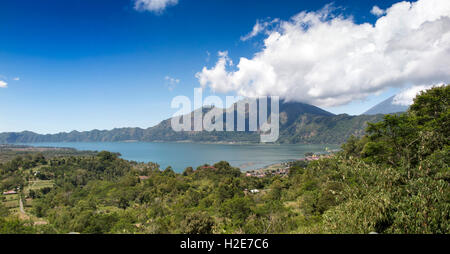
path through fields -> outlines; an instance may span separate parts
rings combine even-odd
[[[20,212],[26,215],[25,211],[24,210],[23,205],[22,198],[19,199],[19,204]]]
[[[43,225],[48,223],[48,222],[42,219],[36,218],[35,216],[31,216],[29,215],[25,212],[23,202],[21,197],[19,200],[19,217],[24,220],[29,220],[31,219],[35,222],[32,224],[37,225]]]

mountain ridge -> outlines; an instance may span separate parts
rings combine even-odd
[[[408,107],[409,106],[398,105],[393,103],[394,101],[395,95],[394,95],[372,107],[370,109],[363,113],[363,115],[368,115],[385,114],[389,114],[403,112],[407,111]]]
[[[248,131],[248,120],[246,122],[246,131],[239,132],[219,131],[214,131],[210,132],[204,131],[200,132],[192,131],[176,132],[171,129],[171,118],[167,118],[156,125],[148,128],[131,127],[115,128],[111,130],[101,130],[61,132],[54,134],[40,134],[29,131],[0,133],[0,143],[28,143],[51,142],[120,142],[131,141],[154,142],[231,142],[235,143],[244,142],[259,142],[260,138],[259,132],[252,132]],[[345,114],[336,115],[315,106],[303,103],[280,101],[280,137],[277,143],[342,143],[352,135],[359,136],[363,135],[368,122],[376,122],[382,120],[382,115],[372,115],[352,116]],[[235,111],[234,113],[236,117],[236,104],[233,104]],[[220,109],[216,108],[225,114],[225,109]],[[203,115],[208,111],[203,110]],[[191,117],[193,117],[193,112],[191,112]],[[226,121],[224,117],[224,125]],[[248,112],[246,118],[248,118]]]

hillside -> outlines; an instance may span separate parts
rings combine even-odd
[[[43,135],[28,131],[17,133],[0,133],[0,143],[21,143],[44,142],[100,142],[137,141],[180,141],[203,142],[259,142],[259,133],[246,131],[244,132],[209,132],[205,131],[201,132],[176,132],[171,129],[170,120],[172,119],[167,119],[155,126],[146,129],[138,128],[119,128],[111,130],[95,130],[82,132],[74,131],[67,133],[49,134]],[[367,122],[376,122],[382,120],[382,115],[368,116],[370,115],[352,116],[344,114],[340,115],[336,115],[311,105],[294,102],[282,102],[280,104],[280,137],[278,142],[283,143],[343,143],[350,135],[361,136],[364,132]],[[207,113],[207,109],[202,113]]]

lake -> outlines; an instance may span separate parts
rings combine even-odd
[[[215,144],[193,143],[161,143],[139,142],[65,142],[61,143],[27,143],[23,145],[57,147],[68,147],[80,150],[85,150],[100,151],[105,150],[120,153],[124,159],[142,162],[154,162],[159,164],[163,169],[170,165],[177,172],[182,172],[186,167],[191,166],[195,168],[206,163],[212,164],[222,160],[228,161],[232,166],[241,168],[241,170],[250,170],[264,167],[276,163],[284,162],[302,158],[306,152],[325,152],[325,149],[337,149],[339,145],[321,145],[299,144]]]

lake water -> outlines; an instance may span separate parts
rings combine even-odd
[[[142,162],[154,162],[159,164],[163,169],[170,165],[177,172],[182,172],[186,167],[191,166],[195,168],[206,163],[212,164],[222,160],[228,161],[233,166],[238,167],[242,170],[248,170],[260,168],[273,164],[302,158],[306,152],[325,152],[325,148],[332,149],[337,149],[338,145],[272,144],[214,144],[192,143],[159,143],[137,142],[65,142],[63,143],[34,143],[25,145],[56,147],[68,147],[80,150],[85,150],[100,151],[105,150],[120,153],[124,159]]]

